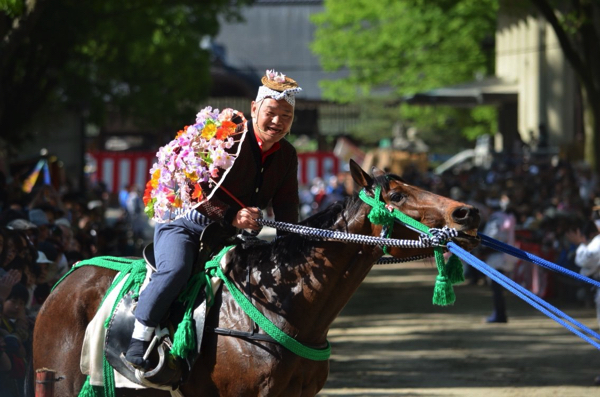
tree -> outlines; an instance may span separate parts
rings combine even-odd
[[[326,98],[338,102],[348,102],[371,96],[380,91],[391,89],[392,98],[442,86],[473,80],[476,74],[491,75],[494,71],[493,39],[495,32],[498,5],[496,0],[471,1],[467,0],[384,0],[374,2],[369,0],[327,0],[324,13],[314,16],[313,21],[317,27],[312,49],[319,56],[321,64],[326,71],[342,71],[348,73],[343,78],[325,81],[321,84]],[[410,117],[426,128],[430,110],[410,109]],[[470,111],[463,109],[438,109],[438,113],[447,114],[446,119],[463,119]],[[427,127],[433,131],[439,131],[440,123],[434,122]],[[402,110],[396,110],[395,118],[400,117]],[[493,116],[487,122],[490,129]]]
[[[54,106],[89,113],[89,119],[101,124],[109,110],[118,112],[143,127],[159,128],[168,125],[179,125],[195,111],[194,105],[207,95],[210,85],[209,76],[210,54],[199,47],[203,36],[217,34],[219,16],[239,19],[238,7],[252,0],[205,0],[201,2],[188,0],[0,0],[0,128],[1,146],[17,147],[28,137],[21,132],[41,110]]]
[[[600,0],[575,0],[567,1],[531,0],[531,2],[553,28],[565,56],[572,67],[579,80],[582,90],[584,105],[585,151],[585,159],[592,166],[596,173],[600,173],[600,163],[598,159],[600,155]]]

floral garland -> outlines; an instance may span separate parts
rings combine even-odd
[[[195,124],[185,127],[177,133],[176,137],[166,145],[160,148],[157,153],[157,161],[150,170],[151,178],[147,183],[143,199],[146,215],[158,222],[167,222],[178,218],[210,198],[233,164],[237,154],[229,151],[236,142],[234,135],[244,134],[247,130],[246,120],[241,112],[228,108],[220,111],[209,106],[200,111],[197,115]],[[240,121],[234,123],[233,118]]]

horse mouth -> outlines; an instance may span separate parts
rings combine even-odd
[[[477,247],[480,243],[481,239],[478,235],[476,229],[470,229],[472,230],[460,231],[459,230],[458,235],[451,240],[462,248],[468,251],[470,251]]]

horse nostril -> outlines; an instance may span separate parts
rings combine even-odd
[[[463,206],[455,209],[452,213],[452,219],[459,224],[474,225],[479,224],[480,218],[479,211],[477,208],[470,206]]]

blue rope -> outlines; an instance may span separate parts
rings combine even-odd
[[[495,249],[527,261],[536,264],[553,271],[558,272],[588,283],[600,288],[600,282],[572,271],[561,266],[553,263],[527,252],[494,239],[488,236],[479,233],[482,245]]]
[[[600,344],[595,340],[600,340],[600,335],[562,312],[533,293],[491,267],[454,243],[450,241],[447,245],[448,250],[507,289],[546,315],[598,349],[600,350]],[[494,239],[484,236],[488,239]],[[568,322],[563,320],[564,317]]]

